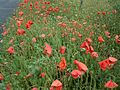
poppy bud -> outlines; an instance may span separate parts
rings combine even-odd
[[[107,82],[107,84],[106,82],[104,86],[108,88],[112,88],[110,89],[115,88],[119,86],[114,82],[111,80]]]
[[[60,53],[63,54],[65,53],[66,49],[66,47],[65,46],[61,46],[60,49]]]
[[[98,38],[98,42],[104,42],[104,38],[103,40],[102,36],[99,36]]]
[[[96,52],[92,52],[91,55],[91,57],[96,58],[98,57],[98,53]]]
[[[4,80],[4,78],[2,74],[0,72],[0,81],[3,80]]]
[[[15,53],[15,51],[13,47],[12,46],[7,49],[8,53],[13,54]]]

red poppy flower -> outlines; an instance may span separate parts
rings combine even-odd
[[[59,10],[59,7],[55,7],[54,9],[53,7],[53,12],[59,12],[60,8]]]
[[[98,57],[98,53],[96,52],[92,52],[91,55],[91,57],[96,58]]]
[[[91,53],[95,51],[94,50],[92,46],[89,46],[89,49],[87,51]]]
[[[9,43],[13,43],[14,39],[14,37],[11,39],[10,39]]]
[[[117,61],[117,59],[113,57],[109,57],[108,60],[109,60],[109,64],[115,64]]]
[[[39,89],[35,87],[33,88],[31,89],[33,90],[37,90]]]
[[[17,14],[19,14],[19,16],[21,16],[25,13],[21,11]]]
[[[80,47],[81,48],[86,48],[84,49],[89,50],[89,43],[85,41],[84,41]]]
[[[47,6],[42,6],[42,9],[45,9],[46,7]]]
[[[34,37],[32,38],[32,42],[36,43],[34,42],[36,42],[36,38]]]
[[[66,61],[64,57],[62,57],[60,62],[59,65],[60,70],[64,70],[66,67],[67,66]]]
[[[76,22],[78,21],[74,21],[72,22],[73,26],[77,26],[78,23]]]
[[[18,20],[16,22],[18,27],[20,27],[22,23],[22,21]]]
[[[26,28],[29,29],[30,29],[30,28],[33,23],[33,21],[29,20],[28,21],[26,24]]]
[[[9,33],[5,30],[2,34],[4,36],[8,34]]]
[[[3,80],[4,80],[4,78],[2,74],[0,72],[0,81]]]
[[[112,66],[116,63],[117,59],[113,57],[109,57],[109,58],[100,62],[99,63],[100,67],[104,72],[107,68],[110,69],[111,67]]]
[[[64,28],[68,26],[66,25],[68,24],[61,22],[59,23],[58,24],[58,25]]]
[[[43,78],[44,76],[45,78],[45,73],[44,72],[39,75],[39,76]]]
[[[46,2],[43,3],[45,4],[50,4],[50,2],[48,1]]]
[[[106,15],[106,12],[104,11],[103,10],[102,15]]]
[[[102,36],[99,36],[98,38],[98,42],[104,42],[104,38],[103,40]]]
[[[24,3],[28,3],[29,0],[24,0]]]
[[[91,44],[92,43],[92,39],[90,38],[86,38],[86,42],[87,40],[88,44]]]
[[[76,38],[72,37],[74,38],[71,38],[71,41],[74,42],[76,41]]]
[[[80,33],[78,33],[78,37],[81,38],[82,38],[82,34]]]
[[[76,79],[83,74],[85,73],[83,72],[78,70],[74,70],[71,72],[71,76],[75,79]]]
[[[53,7],[51,6],[46,10],[49,11],[53,11]]]
[[[86,65],[81,62],[80,62],[76,60],[74,60],[74,64],[77,65],[79,71],[83,71],[85,73],[88,69]]]
[[[38,5],[40,3],[36,1],[34,4],[34,5]]]
[[[110,35],[110,32],[106,31],[105,30],[105,35],[108,36]]]
[[[54,80],[56,81],[53,81],[52,86],[51,84],[50,90],[62,90],[62,83],[58,80]]]
[[[111,36],[106,36],[109,38],[111,38]]]
[[[34,6],[32,5],[34,4],[30,3],[30,7]]]
[[[29,23],[25,23],[27,24],[25,25],[27,29],[30,29],[31,25]]]
[[[25,30],[23,29],[18,29],[17,32],[18,35],[24,35],[25,34]]]
[[[33,24],[33,21],[29,20],[28,21],[27,23],[31,25]]]
[[[90,43],[89,43],[85,41],[85,43],[84,41],[80,47],[86,50],[86,54],[88,54],[90,51],[90,53],[94,52],[94,50],[92,46],[89,46]]]
[[[82,28],[82,24],[78,24],[78,28]]]
[[[11,90],[11,85],[9,84],[6,85],[6,90]]]
[[[48,55],[46,56],[51,56],[52,52],[52,49],[50,45],[46,43],[45,44],[44,54]]]
[[[8,53],[13,54],[15,53],[14,47],[10,46],[12,47],[10,47],[7,49]]]
[[[17,76],[21,73],[17,71],[15,74]]]
[[[107,82],[107,84],[106,82],[104,86],[108,88],[112,88],[110,89],[118,87],[118,84],[117,84],[111,80]]]
[[[22,41],[21,40],[20,45],[24,45],[24,43],[26,42]]]
[[[30,11],[32,11],[32,7],[29,7]]]
[[[109,38],[111,38],[110,33],[111,32],[105,31],[105,35]]]
[[[60,53],[63,54],[65,53],[66,49],[66,47],[65,46],[61,46],[60,49]]]
[[[107,60],[102,60],[104,61],[99,62],[100,67],[104,72],[108,67],[108,65]]]
[[[99,15],[102,13],[99,11],[96,13]]]
[[[115,37],[116,41],[116,43],[120,44],[120,35],[116,35]]]
[[[94,33],[95,32],[90,32],[90,37],[92,37]]]

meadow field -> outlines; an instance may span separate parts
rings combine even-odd
[[[11,17],[7,21],[7,22],[2,25],[3,30],[2,34],[2,38],[0,41],[0,90],[120,90],[120,0],[60,0],[21,0],[17,8]]]

